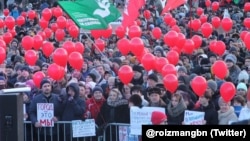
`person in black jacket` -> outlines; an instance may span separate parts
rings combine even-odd
[[[40,141],[46,140],[47,141],[53,141],[57,140],[58,135],[57,134],[57,126],[51,127],[43,127],[41,123],[38,121],[37,116],[37,104],[40,103],[53,103],[54,109],[54,117],[52,117],[53,122],[57,122],[58,121],[60,116],[61,116],[62,103],[59,100],[59,98],[57,94],[51,93],[52,89],[51,81],[46,78],[42,80],[40,84],[40,88],[42,89],[42,93],[35,96],[32,101],[30,105],[30,112],[29,110],[30,115],[30,119],[36,128],[39,128],[38,132],[41,132],[37,135],[39,135]]]
[[[82,114],[83,115],[85,111],[85,101],[82,100],[79,96],[79,87],[78,83],[71,83],[66,87],[66,91],[67,95],[62,100],[63,106],[63,110],[61,120],[64,121],[80,120],[84,119],[83,118]],[[73,141],[78,139],[76,138],[72,138],[71,135],[70,126],[72,125],[67,124],[64,128],[66,135],[65,133],[66,140],[71,140],[71,137]]]
[[[211,102],[212,96],[211,94],[210,94],[206,91],[203,96],[201,96],[199,97],[200,107],[196,110],[199,111],[203,112],[205,113],[204,122],[203,124],[210,125],[218,125],[218,113],[215,108],[214,104]]]

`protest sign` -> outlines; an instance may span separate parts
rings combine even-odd
[[[202,125],[202,124],[204,120],[205,113],[204,112],[200,112],[196,111],[185,110],[184,117],[184,124],[187,125]]]
[[[44,127],[54,127],[54,121],[52,120],[54,116],[54,107],[53,103],[37,103],[37,118],[39,123]]]
[[[93,119],[86,119],[85,121],[79,120],[73,120],[72,122],[72,126],[73,138],[81,137],[85,137],[94,136],[96,135],[95,120]]]

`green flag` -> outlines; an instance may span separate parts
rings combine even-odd
[[[59,1],[59,4],[62,8],[72,19],[79,27],[85,29],[89,30],[96,29],[105,29],[107,28],[109,23],[114,21],[118,19],[121,15],[119,11],[108,1],[110,0],[78,0],[74,1]]]

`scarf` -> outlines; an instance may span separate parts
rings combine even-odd
[[[178,116],[186,110],[187,108],[185,104],[183,99],[181,97],[181,99],[177,106],[175,107],[172,106],[171,102],[169,103],[167,108],[168,112],[168,114],[172,116],[173,117],[177,117]]]

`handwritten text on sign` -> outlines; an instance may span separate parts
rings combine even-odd
[[[185,110],[184,121],[185,125],[201,125],[203,123],[205,114],[204,112],[193,111]]]
[[[54,125],[54,123],[52,119],[54,116],[54,107],[53,103],[37,103],[37,116],[38,120],[43,127],[53,127]]]
[[[72,123],[73,136],[74,138],[81,137],[85,137],[94,136],[96,135],[95,124],[95,120],[93,119],[86,119],[85,121],[79,120],[73,120]]]
[[[151,115],[153,111],[159,111],[165,113],[165,109],[164,108],[156,107],[147,107],[139,108],[134,106],[130,108],[130,116],[131,134],[134,135],[141,135],[142,131],[142,125],[148,125],[152,124],[151,121]]]

